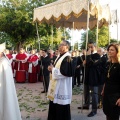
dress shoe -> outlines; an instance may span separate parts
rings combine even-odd
[[[89,107],[88,106],[84,106],[82,107],[78,107],[78,109],[84,109],[89,110]]]
[[[40,92],[43,93],[45,93],[45,91]]]
[[[92,117],[98,113],[91,111],[93,112],[91,112],[86,116],[91,117]]]

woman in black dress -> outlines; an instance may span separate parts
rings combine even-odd
[[[116,44],[111,44],[110,46],[109,44],[107,51],[108,49],[108,52],[109,62],[107,63],[106,78],[104,86],[102,91],[103,99],[103,111],[106,116],[106,120],[119,120],[120,110],[120,65],[119,61],[120,59],[119,57],[120,53],[119,48],[120,46]]]

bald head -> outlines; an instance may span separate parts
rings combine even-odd
[[[101,57],[104,53],[104,49],[102,48],[98,48],[97,51],[97,52]]]

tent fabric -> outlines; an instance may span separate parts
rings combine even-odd
[[[88,4],[88,0],[60,0],[55,2],[54,2],[38,8],[34,9],[34,14],[33,21],[38,21],[39,23],[43,23],[52,24],[58,27],[73,28],[73,21],[74,23],[74,28],[77,29],[86,29],[87,25],[87,20]],[[89,11],[90,13],[89,22],[90,20],[89,28],[91,29],[95,27],[96,27],[97,19],[97,17],[99,20],[99,27],[107,23],[108,19],[109,11],[109,7],[106,7],[102,8],[99,4],[99,0],[91,0],[90,3],[90,7]],[[98,12],[99,14],[99,18],[98,16]],[[104,13],[103,11],[104,8]],[[105,14],[106,12],[106,16]],[[99,9],[99,12],[98,11]]]

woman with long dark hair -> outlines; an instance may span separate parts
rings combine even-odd
[[[107,52],[108,50],[108,56],[109,60],[107,65],[106,68],[106,77],[104,86],[101,94],[103,95],[103,111],[106,116],[106,120],[119,120],[120,110],[120,62],[119,64],[120,60],[120,46],[117,44],[110,44],[108,47]]]

